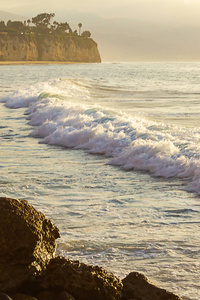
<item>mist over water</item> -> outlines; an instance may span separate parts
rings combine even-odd
[[[2,139],[0,164],[2,173],[1,188],[2,195],[26,199],[53,219],[61,230],[62,237],[59,241],[59,253],[86,262],[102,265],[122,277],[132,270],[140,271],[149,276],[152,281],[180,295],[185,299],[198,299],[199,288],[199,198],[200,188],[199,141],[200,137],[199,124],[199,97],[200,93],[199,82],[200,64],[133,63],[129,64],[19,66],[4,66],[1,78],[1,117],[0,132]]]

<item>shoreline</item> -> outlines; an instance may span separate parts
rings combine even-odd
[[[155,285],[143,274],[135,271],[131,272],[122,280],[99,265],[90,265],[83,263],[78,260],[73,260],[60,256],[56,255],[57,244],[56,239],[61,238],[60,231],[56,225],[42,213],[36,209],[25,200],[16,199],[4,197],[0,197],[0,240],[4,242],[1,247],[0,268],[0,299],[11,300],[25,299],[34,300],[65,300],[126,300],[133,299],[142,300],[146,299],[151,300],[183,300],[179,296]]]
[[[0,61],[0,66],[3,65],[34,65],[51,64],[81,64],[92,63],[90,62],[76,62],[54,61]]]

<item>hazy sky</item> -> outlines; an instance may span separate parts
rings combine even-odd
[[[0,0],[0,11],[6,11],[30,18],[40,13],[45,12],[49,13],[53,12],[56,14],[55,19],[59,21],[67,21],[71,25],[73,30],[77,28],[79,22],[83,22],[83,30],[90,30],[94,39],[98,43],[103,60],[124,60],[196,60],[200,60],[200,0],[99,0],[14,0]]]
[[[32,13],[49,12],[56,12],[60,10],[76,10],[95,13],[103,17],[121,17],[132,18],[144,21],[168,23],[173,22],[191,24],[200,24],[199,16],[200,10],[200,0],[108,0],[103,0],[99,1],[91,0],[42,0],[0,0],[0,10],[5,10],[10,12],[19,14],[20,13],[25,15],[32,16]]]

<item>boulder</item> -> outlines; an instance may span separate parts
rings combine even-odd
[[[24,200],[19,200],[2,197],[0,197],[0,291],[4,292],[10,290],[15,289],[25,281],[29,280],[42,272],[50,260],[55,256],[56,244],[55,240],[60,236],[58,228],[40,212],[35,209]]]
[[[0,197],[0,300],[35,300],[95,300],[181,300],[181,298],[169,292],[154,285],[143,275],[136,272],[132,272],[122,281],[115,276],[99,266],[90,266],[78,261],[72,261],[59,256],[55,257],[56,248],[56,244],[55,240],[60,236],[58,228],[40,212],[35,209],[26,201]]]
[[[14,300],[38,300],[36,298],[28,295],[22,294],[18,293],[20,294],[16,294],[11,298]]]
[[[43,290],[43,291],[38,294],[37,294],[36,298],[39,300],[55,300],[56,298],[56,296],[54,292],[52,291],[47,290]]]
[[[57,300],[75,300],[73,297],[73,296],[66,292],[61,292],[56,299]]]
[[[131,272],[127,277],[122,280],[123,286],[122,296],[122,300],[134,299],[135,300],[181,300],[181,298],[172,293],[171,293],[152,284],[144,275],[137,272]]]
[[[14,299],[10,298],[7,294],[3,293],[0,292],[0,300],[12,300]]]
[[[44,271],[39,279],[40,286],[46,289],[60,289],[69,293],[77,300],[116,300],[121,299],[121,295],[122,285],[121,281],[111,273],[100,267],[96,266],[91,266],[81,263],[78,261],[72,261],[58,256],[50,261],[45,271]]]

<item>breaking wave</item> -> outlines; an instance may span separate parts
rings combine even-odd
[[[121,111],[113,109],[111,110],[98,104],[93,103],[94,99],[91,92],[92,86],[84,83],[63,79],[56,80],[37,84],[29,88],[23,90],[19,90],[5,97],[0,101],[10,108],[18,108],[27,107],[26,112],[29,125],[34,126],[31,136],[40,138],[40,143],[44,143],[77,149],[84,149],[93,154],[102,154],[110,158],[109,164],[122,167],[125,170],[138,170],[147,171],[154,176],[160,176],[166,178],[180,178],[185,180],[186,188],[189,191],[200,193],[200,163],[199,165],[200,149],[199,145],[200,133],[196,129],[187,129],[149,120],[137,115],[130,115]]]

